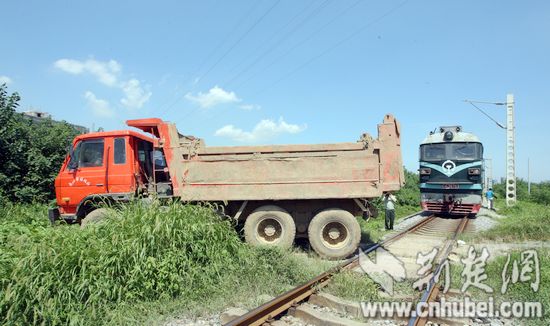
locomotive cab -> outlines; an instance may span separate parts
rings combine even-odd
[[[483,145],[474,134],[463,132],[461,126],[451,126],[449,127],[440,127],[438,132],[432,132],[421,144],[419,150],[419,171],[421,199],[421,205],[424,210],[431,212],[458,215],[475,214],[480,210],[482,199],[482,180]]]

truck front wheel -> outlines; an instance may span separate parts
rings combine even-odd
[[[105,208],[97,208],[92,211],[86,215],[83,219],[80,220],[80,224],[81,228],[85,228],[87,226],[91,224],[99,223],[101,221],[107,216],[108,212],[109,211]]]
[[[330,259],[341,259],[345,258],[354,252],[359,244],[361,237],[360,225],[351,213],[341,209],[332,208],[324,210],[315,215],[309,225],[308,232],[309,241],[314,250],[322,257]]]
[[[296,232],[295,224],[291,215],[285,210],[280,207],[273,205],[260,206],[247,217],[244,228],[244,233],[246,242],[254,246],[263,245],[273,245],[285,248],[288,248],[292,246]]]

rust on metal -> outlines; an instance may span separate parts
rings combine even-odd
[[[404,183],[404,174],[402,161],[399,123],[391,114],[387,114],[377,128],[378,135],[376,139],[364,133],[357,142],[327,144],[207,147],[202,139],[179,134],[175,124],[156,119],[128,120],[127,125],[141,129],[157,137],[155,145],[163,149],[170,173],[174,195],[186,201],[231,201],[254,200],[291,200],[373,198],[381,196],[384,191],[398,191]]]

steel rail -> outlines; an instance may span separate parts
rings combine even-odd
[[[444,247],[443,253],[433,273],[433,275],[430,279],[426,289],[423,294],[420,300],[417,304],[414,316],[409,319],[408,326],[424,326],[428,320],[427,316],[423,316],[423,312],[428,308],[428,303],[435,300],[440,290],[438,285],[437,287],[437,279],[445,262],[452,251],[454,243],[456,242],[459,235],[463,232],[467,225],[469,220],[467,215],[462,218],[462,219],[455,232],[453,238],[448,241]],[[420,305],[422,305],[422,312],[417,311]]]
[[[337,266],[332,268],[303,284],[293,289],[288,291],[266,303],[233,320],[224,325],[227,326],[237,326],[260,325],[274,318],[315,293],[318,289],[324,287],[330,280],[332,276],[341,271],[351,269],[357,266],[359,261],[359,255],[357,254]],[[367,254],[402,237],[406,234],[412,232],[425,225],[434,219],[436,215],[429,215],[429,216],[408,228],[395,234],[380,242],[366,249],[363,253]],[[408,216],[407,218],[424,213],[419,212]]]

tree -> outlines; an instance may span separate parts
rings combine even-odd
[[[48,120],[41,122],[35,122],[16,112],[20,99],[18,93],[8,94],[6,85],[0,85],[0,162],[0,197],[4,200],[24,202],[45,201],[54,197],[54,179],[64,159],[67,147],[78,132],[67,123]]]

